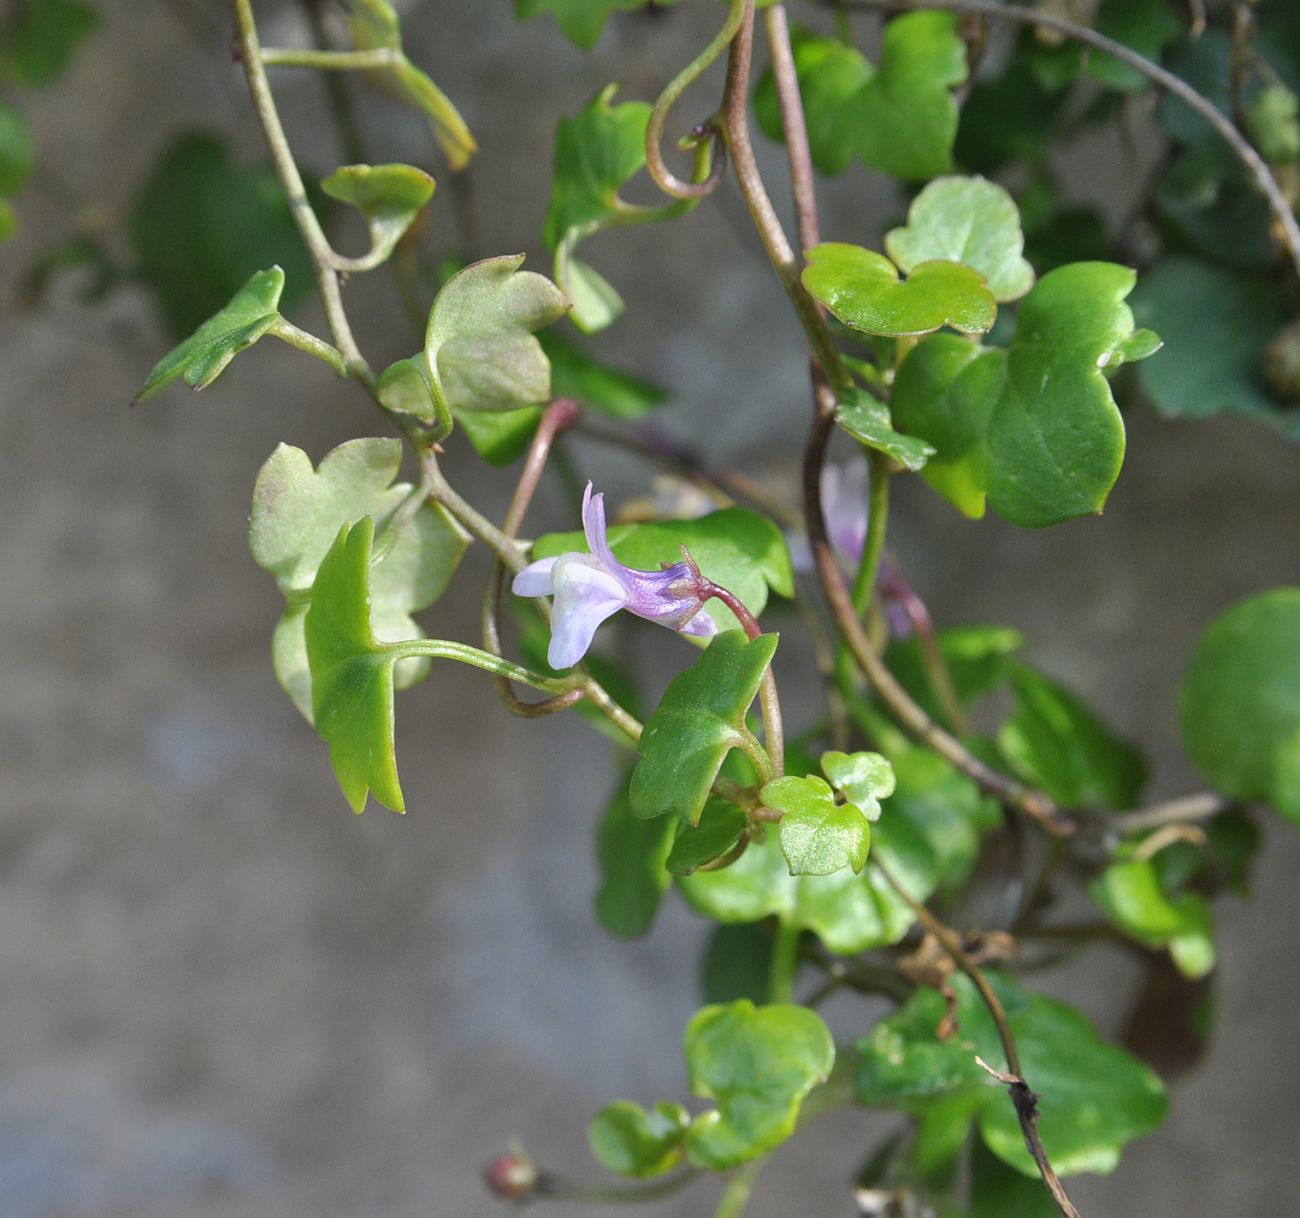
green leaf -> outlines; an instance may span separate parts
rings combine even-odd
[[[828,751],[821,754],[820,767],[833,787],[860,808],[869,821],[875,822],[879,819],[881,810],[879,801],[892,795],[895,791],[896,781],[891,762],[879,753],[869,752],[844,753],[840,751]]]
[[[459,418],[462,411],[514,411],[527,406],[544,405],[551,398],[550,365],[533,331],[556,321],[566,310],[569,302],[545,276],[519,270],[524,255],[491,257],[466,267],[451,278],[440,291],[431,310],[426,333],[425,355],[435,396]]]
[[[652,571],[681,560],[681,548],[685,545],[705,577],[733,592],[756,617],[765,608],[769,588],[786,598],[794,595],[793,572],[784,535],[769,519],[744,509],[730,508],[695,519],[612,526],[607,537],[617,560],[632,568]],[[543,535],[533,545],[535,559],[586,550],[585,536],[580,532]],[[733,614],[715,599],[706,609],[722,631],[740,627]]]
[[[15,211],[6,199],[0,197],[0,243],[9,240],[17,230],[19,221]]]
[[[367,516],[355,524],[345,524],[319,568],[305,619],[305,636],[311,676],[313,716],[317,732],[329,746],[331,761],[340,787],[355,812],[362,812],[369,793],[393,811],[406,811],[399,783],[394,750],[393,670],[397,655],[377,642],[371,628],[369,578],[374,522]]]
[[[637,745],[641,758],[633,773],[630,790],[632,815],[649,819],[671,813],[691,824],[698,823],[710,789],[727,754],[741,743],[746,715],[777,646],[777,635],[764,635],[751,641],[738,631],[726,631],[714,637],[694,665],[674,678],[648,721]]]
[[[690,1122],[690,1114],[678,1104],[661,1102],[648,1111],[631,1101],[618,1101],[601,1110],[592,1121],[587,1132],[593,1156],[611,1172],[638,1178],[652,1177],[669,1171],[681,1161],[684,1141]]]
[[[590,50],[597,42],[610,13],[644,9],[648,0],[515,0],[515,15],[521,20],[549,12],[565,35],[582,50]],[[678,3],[680,0],[657,0],[661,6]]]
[[[612,934],[626,938],[642,936],[653,924],[660,900],[670,881],[664,862],[673,843],[673,821],[666,819],[647,821],[630,815],[626,784],[622,783],[602,819],[597,836],[597,855],[602,882],[595,899],[596,916],[601,925]],[[597,1157],[610,1166],[598,1152]]]
[[[1004,519],[1024,527],[1041,527],[1100,511],[1123,463],[1124,427],[1103,370],[1152,352],[1151,336],[1135,337],[1133,315],[1123,302],[1135,283],[1134,272],[1110,263],[1078,263],[1048,273],[1021,304],[1014,340],[1007,351],[975,349],[943,334],[924,340],[908,355],[898,372],[891,403],[895,423],[932,443],[938,451],[922,475],[969,516],[982,515],[984,494]]]
[[[190,334],[234,296],[256,270],[274,265],[284,268],[287,286],[279,307],[286,312],[313,287],[316,275],[276,176],[268,164],[245,168],[233,164],[227,145],[215,135],[189,133],[176,138],[160,156],[132,204],[127,226],[139,274],[154,296],[168,329],[178,340]]]
[[[1282,587],[1243,600],[1218,617],[1204,633],[1184,677],[1179,699],[1179,715],[1185,747],[1194,763],[1217,789],[1234,799],[1266,801],[1300,825],[1300,588]]]
[[[327,195],[359,209],[368,221],[372,248],[368,258],[377,264],[387,258],[415,218],[431,199],[435,188],[434,179],[419,169],[403,164],[387,164],[378,166],[354,165],[341,167],[322,182],[322,189]]]
[[[920,470],[935,451],[934,446],[923,440],[894,430],[888,405],[866,392],[854,389],[840,390],[836,422],[846,431],[866,447],[885,453],[909,470]]]
[[[735,847],[748,828],[748,818],[742,809],[725,800],[711,796],[706,803],[697,826],[681,821],[677,822],[675,836],[665,864],[668,872],[680,876],[690,875],[700,867],[719,859]],[[672,820],[664,819],[647,823],[672,825]]]
[[[852,803],[837,803],[829,784],[812,775],[805,778],[783,777],[765,784],[760,794],[765,805],[783,812],[779,828],[779,838],[791,875],[829,875],[848,867],[856,873],[861,872],[866,863],[871,837],[869,821],[862,810]]]
[[[1009,670],[1017,707],[998,732],[998,746],[1017,776],[1044,790],[1061,806],[1080,808],[1104,807],[1117,811],[1137,804],[1146,778],[1146,766],[1138,750],[1114,736],[1100,719],[1066,689],[1017,661],[1012,661]]]
[[[958,108],[950,90],[967,80],[966,46],[957,32],[958,17],[950,13],[922,12],[900,15],[885,26],[879,71],[867,82],[862,91],[863,122],[859,134],[859,153],[868,165],[905,181],[925,180],[950,170],[952,149],[958,126]]]
[[[572,320],[583,331],[591,334],[611,324],[624,308],[619,294],[595,271],[572,255],[580,240],[609,225],[626,221],[632,213],[644,218],[647,211],[628,205],[617,192],[645,166],[645,133],[651,110],[649,103],[633,102],[610,105],[619,85],[614,84],[604,87],[576,117],[560,119],[556,129],[552,192],[544,227],[545,244],[555,253],[555,275],[557,283],[573,301]]]
[[[1242,414],[1267,423],[1292,438],[1300,438],[1300,414],[1284,408],[1268,391],[1260,376],[1266,344],[1287,317],[1286,301],[1277,284],[1270,279],[1231,272],[1188,259],[1165,259],[1142,281],[1134,295],[1134,312],[1141,322],[1159,329],[1167,348],[1138,371],[1140,385],[1158,411],[1167,416],[1197,418],[1228,412]]]
[[[424,114],[435,138],[454,172],[463,169],[478,147],[459,112],[446,96],[423,71],[416,67],[403,53],[399,19],[389,0],[343,0],[350,14],[350,30],[354,45],[360,50],[385,48],[393,52],[394,59],[391,65],[367,73],[368,80]]]
[[[1180,971],[1193,980],[1204,976],[1214,968],[1215,958],[1210,909],[1204,897],[1196,893],[1185,893],[1172,899],[1166,895],[1152,861],[1143,859],[1114,863],[1088,885],[1089,894],[1111,922],[1130,937],[1151,948],[1168,947]]]
[[[202,390],[212,383],[236,355],[254,344],[280,320],[278,305],[284,287],[284,272],[277,266],[255,273],[224,307],[200,326],[198,330],[156,364],[134,400],[140,402],[149,399],[179,377],[194,390]]]
[[[1060,1211],[1040,1179],[1031,1179],[1007,1166],[979,1142],[972,1147],[970,1162],[971,1183],[969,1207],[964,1214],[964,1218],[1059,1218]]]
[[[545,408],[539,404],[510,411],[474,410],[459,410],[455,416],[464,433],[480,456],[494,467],[510,464],[527,450]]]
[[[65,71],[81,42],[98,29],[101,19],[98,9],[80,0],[26,0],[17,7],[16,15],[5,30],[0,51],[6,71],[16,83],[29,87],[42,87],[54,84]]]
[[[274,576],[288,603],[273,639],[273,659],[276,676],[305,718],[312,719],[312,694],[304,625],[317,571],[343,525],[367,517],[374,518],[381,545],[370,576],[372,626],[378,639],[391,643],[423,636],[411,614],[432,604],[445,590],[469,542],[467,534],[441,509],[423,502],[412,512],[411,485],[394,482],[403,454],[398,439],[355,439],[328,452],[316,470],[304,451],[281,443],[262,467],[256,481],[249,525],[250,548],[256,562]],[[429,660],[413,657],[399,661],[395,676],[397,688],[408,688],[428,674]]]
[[[774,833],[763,843],[752,843],[736,862],[719,871],[698,872],[678,882],[685,898],[699,912],[722,923],[749,923],[774,915],[791,927],[814,932],[836,954],[850,954],[899,942],[915,922],[911,909],[872,867],[857,876],[848,868],[827,876],[792,876]],[[912,896],[922,901],[935,889],[938,873],[934,852],[921,834],[906,821],[889,816],[874,826],[870,845],[873,855],[883,859]]]
[[[1183,32],[1183,21],[1165,0],[1102,0],[1095,24],[1096,31],[1129,47],[1147,59],[1159,63],[1163,49]],[[1152,85],[1150,78],[1106,52],[1093,50],[1087,55],[1086,68],[1088,75],[1109,88],[1129,92],[1149,89]]]
[[[1024,242],[1017,205],[1003,187],[982,178],[947,177],[931,181],[912,202],[908,215],[908,226],[890,231],[884,239],[888,254],[905,274],[926,261],[944,260],[969,266],[984,276],[988,289],[998,302],[1016,301],[1033,286],[1034,271],[1022,255]]]
[[[692,1093],[717,1102],[717,1108],[693,1119],[686,1137],[686,1157],[695,1166],[723,1172],[762,1155],[787,1139],[794,1132],[802,1102],[811,1090],[829,1076],[836,1054],[830,1033],[816,1012],[791,1004],[775,1004],[759,1007],[743,998],[731,1004],[704,1007],[691,1018],[685,1033],[685,1055]]]
[[[756,923],[713,926],[701,965],[701,985],[704,1001],[711,1003],[725,1003],[744,997],[760,1003],[765,1000],[769,987],[774,940],[772,934]]]
[[[809,264],[801,279],[809,292],[845,324],[868,333],[898,337],[920,335],[948,326],[965,333],[987,333],[996,318],[996,304],[980,273],[954,262],[930,261],[918,264],[905,282],[899,283],[897,270],[887,258],[866,248],[842,243],[824,243],[808,251]]]
[[[866,138],[864,128],[871,119],[863,103],[863,90],[876,71],[858,50],[835,38],[820,37],[797,27],[791,31],[791,41],[813,162],[818,171],[832,177],[846,170]],[[770,139],[783,142],[784,134],[773,74],[769,67],[764,73],[755,92],[754,105],[759,126]]]
[[[1284,85],[1274,84],[1262,89],[1251,105],[1247,115],[1247,124],[1251,137],[1266,160],[1275,165],[1283,165],[1300,159],[1300,100],[1295,93]]]
[[[376,397],[385,409],[395,413],[409,415],[424,422],[432,423],[439,419],[439,404],[435,398],[428,379],[427,364],[421,354],[391,363],[380,375],[375,386]],[[444,423],[450,423],[450,416],[445,416]]]
[[[1160,1124],[1168,1102],[1159,1081],[1147,1068],[1122,1051],[1100,1041],[1086,1019],[1066,1005],[1023,991],[1009,978],[993,973],[993,980],[1021,1054],[1023,1075],[1038,1096],[1039,1127],[1048,1157],[1060,1175],[1113,1171],[1123,1145]],[[947,1011],[944,997],[934,990],[920,988],[898,1013],[877,1024],[859,1044],[859,1092],[863,1102],[920,1114],[953,1096],[968,1096],[984,1142],[1000,1160],[1028,1176],[1037,1175],[1006,1088],[991,1080],[973,1059],[977,1054],[996,1066],[1003,1061],[996,1029],[973,985],[960,974],[951,983],[957,999],[957,1033],[944,1041],[937,1036]]]
[[[935,639],[959,702],[967,709],[1009,681],[1009,658],[1023,646],[1024,639],[1019,631],[1006,627],[972,625],[946,628],[935,631]],[[905,640],[892,640],[885,654],[886,663],[893,675],[932,718],[943,721],[946,713],[930,684],[920,640],[914,636]]]
[[[22,186],[31,172],[33,160],[33,144],[29,128],[21,112],[12,106],[0,102],[0,196],[12,194]]]
[[[1243,270],[1266,271],[1275,261],[1275,244],[1269,230],[1271,218],[1266,199],[1235,155],[1217,142],[1190,148],[1172,162],[1161,178],[1155,194],[1156,209],[1165,226],[1197,255]]]
[[[549,331],[539,337],[551,365],[553,398],[573,398],[583,405],[620,419],[631,420],[642,417],[665,403],[670,395],[663,387],[599,361],[584,349]]]
[[[1037,162],[1044,157],[1052,128],[1061,110],[1065,95],[1045,90],[1022,57],[1015,57],[1000,76],[977,79],[961,109],[961,120],[955,147],[955,156],[960,165],[970,171],[992,174],[1011,161]]]

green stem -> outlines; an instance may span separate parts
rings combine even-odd
[[[352,51],[288,48],[268,48],[261,49],[261,63],[271,67],[297,67],[327,70],[373,70],[391,66],[400,61],[400,55],[388,47]]]
[[[440,639],[416,639],[384,645],[384,650],[398,658],[421,657],[454,660],[521,684],[525,684],[548,694],[563,694],[580,687],[581,681],[570,677],[552,677],[537,673],[500,657],[466,644]]]
[[[747,727],[736,728],[734,744],[743,751],[753,764],[757,774],[757,780],[760,787],[776,777],[776,772],[770,755],[757,738]]]
[[[715,1218],[739,1218],[746,1207],[759,1174],[765,1162],[764,1157],[745,1164],[736,1170],[729,1179],[727,1186],[715,1212]]]
[[[292,324],[282,317],[278,317],[267,332],[294,347],[312,355],[330,365],[340,377],[347,378],[349,374],[348,364],[343,355],[336,347]]]
[[[799,947],[800,927],[781,920],[778,925],[774,942],[769,974],[768,1001],[774,1003],[788,1003],[794,1001],[794,989],[799,963]]]
[[[532,1197],[542,1200],[566,1201],[581,1204],[619,1204],[651,1202],[675,1195],[700,1178],[699,1169],[688,1168],[676,1175],[648,1183],[623,1186],[592,1186],[544,1173]]]
[[[860,620],[866,616],[874,596],[880,564],[884,552],[889,510],[891,473],[886,459],[880,454],[873,452],[869,454],[870,482],[867,531],[862,554],[852,591],[853,606]]]

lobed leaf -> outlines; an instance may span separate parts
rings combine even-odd
[[[341,167],[322,182],[322,190],[331,197],[357,208],[368,221],[372,249],[369,257],[378,263],[386,259],[418,214],[429,202],[435,190],[434,179],[419,169],[403,164],[387,164],[378,166],[354,165]]]
[[[814,775],[802,778],[787,776],[768,782],[760,792],[764,804],[783,813],[779,826],[780,845],[792,875],[830,875],[847,867],[860,874],[866,862],[871,838],[870,824],[864,812],[853,803],[837,803],[830,786]]]
[[[837,750],[823,752],[820,761],[821,769],[834,788],[839,791],[862,811],[869,821],[875,822],[879,819],[881,810],[879,801],[892,795],[897,787],[893,768],[888,759],[876,752],[860,752],[846,754]]]
[[[861,389],[840,390],[836,421],[840,427],[866,447],[884,453],[911,471],[920,470],[935,451],[934,447],[924,440],[894,430],[888,405]]]
[[[663,1174],[678,1164],[683,1157],[683,1145],[690,1123],[690,1115],[680,1104],[660,1102],[648,1111],[631,1101],[618,1101],[601,1110],[592,1121],[588,1130],[589,1143],[594,1157],[610,1171],[635,1178],[645,1178]]]

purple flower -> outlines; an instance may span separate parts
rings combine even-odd
[[[713,588],[686,553],[683,561],[656,571],[641,571],[621,565],[608,546],[603,494],[594,494],[588,482],[581,511],[589,553],[572,552],[534,562],[515,575],[511,589],[518,595],[529,597],[553,595],[552,635],[547,658],[551,668],[565,669],[577,664],[588,650],[598,625],[621,608],[685,634],[709,638],[717,632],[716,625],[703,607]]]

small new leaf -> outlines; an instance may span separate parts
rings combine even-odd
[[[935,452],[934,446],[924,440],[894,430],[888,405],[867,392],[855,389],[840,390],[836,422],[864,446],[885,453],[911,471],[920,470]]]
[[[377,166],[355,165],[341,167],[322,182],[322,190],[331,197],[355,207],[365,216],[370,229],[371,251],[364,261],[375,266],[386,259],[418,214],[429,202],[435,190],[434,179],[419,169],[403,164],[386,164]]]
[[[715,1171],[727,1171],[776,1147],[794,1132],[803,1100],[814,1087],[826,1080],[834,1064],[835,1048],[829,1031],[816,1013],[805,1007],[782,1003],[758,1007],[746,998],[726,1005],[707,1006],[692,1016],[685,1033],[686,1064],[693,1094],[716,1101],[717,1109],[695,1117],[686,1135],[686,1155],[691,1164]]]
[[[847,867],[859,874],[866,863],[870,844],[870,825],[862,810],[853,803],[837,803],[829,785],[815,775],[804,778],[786,776],[767,783],[760,793],[764,804],[783,813],[779,828],[780,845],[792,875],[830,875]]]
[[[879,801],[892,795],[896,787],[895,771],[889,760],[879,753],[863,752],[848,754],[838,751],[827,751],[821,755],[820,765],[831,785],[862,811],[869,821],[875,822],[879,819],[881,810]]]
[[[698,823],[711,787],[727,754],[742,742],[746,715],[778,643],[777,636],[769,633],[750,641],[739,631],[726,631],[714,637],[695,664],[672,680],[659,705],[646,724],[637,746],[641,757],[633,773],[630,790],[632,815],[649,819],[671,813],[692,824]]]
[[[720,798],[710,796],[696,826],[682,821],[677,822],[675,836],[665,864],[668,872],[681,876],[690,875],[700,867],[719,859],[735,847],[748,828],[748,818],[741,808]],[[649,823],[658,824],[673,824],[669,819]]]
[[[153,396],[180,376],[194,390],[202,390],[214,381],[236,355],[254,344],[280,320],[278,305],[284,286],[284,272],[276,266],[252,276],[221,311],[202,324],[198,330],[156,364],[134,400],[139,403]]]
[[[559,319],[570,305],[563,295],[545,276],[519,270],[524,255],[493,257],[468,266],[449,279],[436,298],[429,317],[424,351],[432,389],[440,404],[451,411],[510,411],[546,403],[551,397],[550,366],[534,331]]]
[[[1022,255],[1024,239],[1015,202],[1003,187],[980,177],[946,177],[931,181],[911,203],[907,227],[890,231],[885,238],[885,249],[902,271],[909,274],[921,263],[937,259],[960,263],[983,274],[988,289],[999,303],[1016,300],[1030,290],[1034,280],[1033,269]]]
[[[589,1143],[594,1157],[611,1172],[636,1178],[652,1177],[669,1171],[682,1160],[684,1142],[690,1123],[690,1114],[676,1103],[660,1102],[648,1111],[631,1101],[618,1101],[601,1110],[592,1121],[588,1130]]]
[[[825,243],[808,250],[809,266],[803,271],[803,285],[843,323],[866,333],[895,337],[924,335],[947,325],[964,333],[986,333],[996,319],[996,303],[979,272],[955,262],[935,260],[917,264],[906,281],[900,283],[896,267],[885,256],[858,246],[841,243]]]

